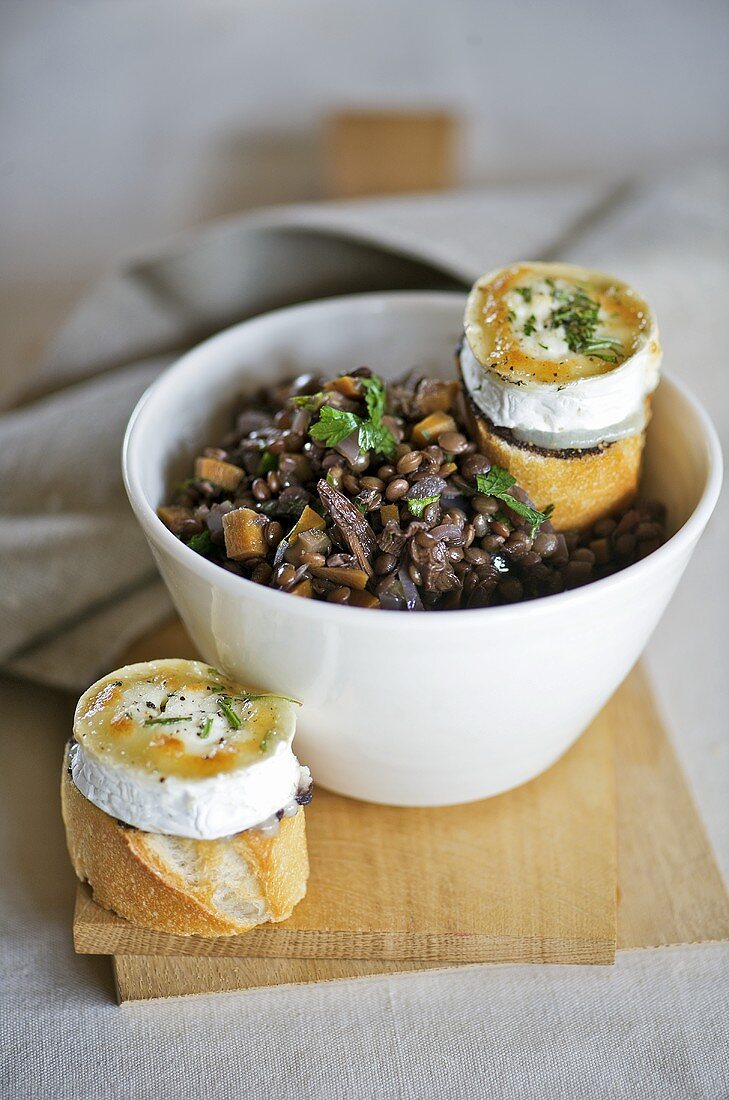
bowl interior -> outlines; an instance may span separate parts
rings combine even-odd
[[[231,328],[192,350],[162,376],[148,392],[131,426],[127,446],[127,473],[133,498],[138,489],[152,511],[166,501],[171,485],[189,476],[194,457],[204,445],[215,445],[229,429],[240,398],[263,384],[312,370],[327,376],[365,365],[391,380],[416,367],[440,377],[453,377],[455,347],[460,337],[465,298],[457,294],[392,293],[332,299],[277,311]],[[667,503],[669,534],[673,534],[690,518],[706,488],[712,464],[711,427],[695,402],[676,384],[665,377],[655,395],[646,451],[642,492]]]

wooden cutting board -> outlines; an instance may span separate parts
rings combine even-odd
[[[286,926],[270,926],[258,957],[240,957],[230,940],[193,941],[140,931],[94,905],[85,888],[79,888],[74,930],[78,950],[113,954],[119,1000],[201,993],[394,973],[484,961],[535,961],[610,962],[615,948],[631,948],[729,938],[729,900],[684,781],[657,714],[645,675],[637,668],[577,745],[548,773],[516,791],[470,807],[416,811],[371,806],[319,792],[307,816],[313,870],[309,893],[280,946],[272,937]],[[403,817],[397,828],[399,858],[391,880],[378,880],[387,902],[373,907],[366,900],[369,842],[382,814],[390,816],[387,848],[392,847],[392,821]],[[175,623],[138,643],[123,660],[140,660],[163,655],[192,656],[195,651]],[[438,898],[438,909],[420,906],[409,867],[411,839],[421,858],[434,835],[439,862],[428,864],[424,898]],[[440,834],[450,814],[466,828],[470,864]],[[355,848],[336,842],[326,824],[331,811],[339,824],[349,821]],[[357,853],[356,889],[336,887],[337,869],[350,865],[350,853]],[[460,886],[469,879],[497,884],[464,904]],[[615,881],[613,744],[617,766],[618,889]],[[403,871],[410,890],[404,907],[393,902],[392,888]],[[421,823],[409,836],[406,818],[440,819],[441,829]],[[337,957],[301,957],[300,943],[307,952],[338,952]],[[589,886],[578,884],[582,869],[589,875]],[[274,956],[285,947],[300,957]],[[371,955],[355,958],[365,944]],[[597,846],[601,853],[595,865],[590,863]],[[485,875],[474,873],[482,858]]]
[[[239,937],[181,937],[140,928],[95,905],[87,888],[80,889],[74,929],[76,951],[86,953],[260,958],[406,960],[450,962],[517,962],[610,963],[614,957],[616,942],[615,802],[611,738],[607,722],[599,719],[560,762],[537,780],[499,797],[469,805],[435,809],[405,809],[359,802],[319,790],[306,814],[311,870],[307,896],[285,923],[263,925]]]

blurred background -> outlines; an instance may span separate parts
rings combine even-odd
[[[4,388],[26,371],[84,286],[121,258],[206,221],[261,205],[354,195],[598,176],[655,175],[668,168],[729,153],[729,4],[724,0],[582,0],[516,0],[511,5],[482,0],[369,0],[365,3],[346,0],[3,0],[0,10],[2,152],[0,156],[0,347]]]

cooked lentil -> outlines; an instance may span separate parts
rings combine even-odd
[[[385,388],[364,366],[335,380],[306,375],[262,390],[240,408],[233,427],[218,447],[205,448],[194,466],[199,474],[177,488],[171,504],[159,509],[159,517],[177,537],[210,560],[246,580],[330,603],[398,610],[446,610],[506,604],[557,593],[605,577],[646,556],[665,540],[664,509],[657,501],[633,505],[619,515],[599,520],[587,531],[555,533],[547,518],[535,525],[503,500],[477,492],[476,478],[489,472],[491,464],[468,435],[459,385],[413,374]],[[328,405],[332,424],[344,426],[328,439],[309,429],[323,421],[321,409]],[[240,521],[225,520],[236,531],[235,559],[228,554],[224,517],[244,509]],[[515,484],[509,491],[512,497],[531,508],[527,495]],[[372,416],[378,392],[385,404]]]

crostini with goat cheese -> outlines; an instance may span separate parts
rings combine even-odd
[[[74,735],[65,752],[61,792],[68,847],[77,876],[91,886],[96,902],[138,925],[179,934],[224,935],[242,933],[263,922],[285,920],[305,894],[308,869],[303,807],[311,798],[311,776],[292,751],[296,702],[278,695],[246,689],[209,665],[194,661],[162,660],[125,667],[109,674],[82,694],[74,719]]]
[[[643,299],[628,285],[602,273],[566,264],[532,262],[515,264],[480,278],[470,292],[464,318],[464,336],[458,351],[458,365],[475,436],[488,460],[508,469],[540,510],[554,504],[551,522],[556,530],[583,528],[629,505],[637,490],[652,394],[659,381],[661,354],[655,317]]]

